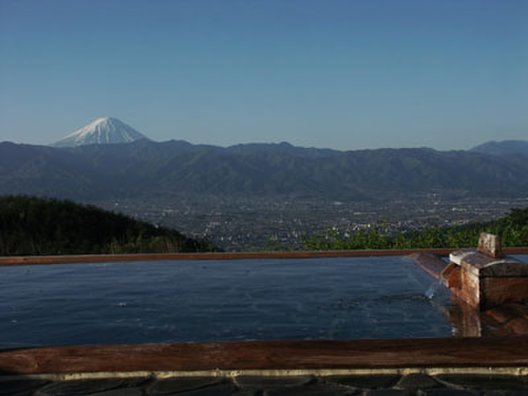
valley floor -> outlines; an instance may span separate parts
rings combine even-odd
[[[439,194],[421,194],[377,201],[333,201],[314,199],[295,199],[291,198],[273,199],[248,197],[228,198],[215,196],[130,199],[89,202],[105,209],[123,213],[162,226],[172,227],[191,237],[207,239],[226,251],[243,251],[301,249],[303,238],[308,235],[321,234],[330,229],[335,229],[343,233],[367,229],[380,223],[386,232],[398,230],[408,231],[421,229],[428,226],[446,226],[489,221],[503,216],[512,208],[528,207],[528,197],[508,199],[443,196]]]

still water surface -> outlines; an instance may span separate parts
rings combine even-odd
[[[376,338],[442,337],[451,335],[452,329],[443,312],[449,304],[448,293],[441,288],[434,288],[434,297],[428,298],[433,280],[423,273],[412,261],[402,257],[377,257],[369,258],[217,261],[187,261],[7,267],[0,268],[0,346],[135,343],[267,339],[353,339]]]

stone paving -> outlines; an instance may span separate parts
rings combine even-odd
[[[211,377],[179,377],[164,379],[157,379],[153,377],[68,380],[55,382],[42,380],[26,379],[0,378],[0,396],[168,396],[172,395],[187,396],[280,396],[313,395],[324,396],[328,395],[345,396],[349,395],[366,396],[487,396],[528,395],[528,376],[482,375],[444,375],[430,376],[423,374],[411,374],[406,376],[394,375],[356,375],[352,376],[300,377],[241,376],[233,378]]]

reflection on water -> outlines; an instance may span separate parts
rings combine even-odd
[[[442,308],[445,315],[451,323],[453,327],[453,335],[460,337],[476,337],[497,336],[520,335],[528,335],[528,329],[510,329],[506,323],[499,323],[490,315],[489,311],[482,312],[472,307],[463,301],[453,295],[451,305]],[[499,309],[503,308],[508,309],[507,305],[494,309]],[[510,319],[515,318],[514,314]]]
[[[479,337],[482,335],[481,326],[480,315],[478,311],[461,300],[454,296],[451,296],[452,304],[443,307],[440,309],[452,325],[453,336],[460,337]]]
[[[292,260],[246,260],[231,262],[146,262],[142,263],[4,267],[0,279],[0,345],[24,345],[173,342],[263,339],[342,339],[444,337],[453,335],[450,321],[457,315],[445,287],[435,284],[434,290],[425,294],[432,281],[413,262],[402,257]]]

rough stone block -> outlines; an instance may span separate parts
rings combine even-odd
[[[265,396],[347,396],[353,394],[349,390],[344,387],[340,387],[336,385],[331,384],[327,384],[317,383],[319,384],[307,385],[303,386],[274,389],[266,390],[264,393]]]
[[[513,334],[518,335],[528,335],[528,319],[527,319],[523,317],[519,317],[521,318],[517,318],[510,321],[506,324],[506,328],[507,328],[512,331]]]
[[[394,386],[398,381],[401,377],[398,375],[353,375],[349,376],[338,376],[325,377],[323,381],[330,382],[340,384],[355,388],[364,389],[369,389],[390,388]]]
[[[474,250],[463,249],[450,254],[450,265],[443,271],[442,276],[443,283],[457,296],[473,307],[484,310],[506,303],[515,302],[528,302],[528,265],[513,258],[496,259]]]
[[[260,389],[264,389],[279,388],[300,386],[305,385],[314,380],[313,378],[308,376],[294,376],[296,377],[282,376],[275,377],[269,376],[264,377],[262,376],[239,376],[235,378],[235,383],[242,388]]]
[[[381,389],[377,390],[371,390],[364,393],[365,396],[410,396],[411,392],[407,390],[393,389]]]
[[[250,389],[240,389],[236,391],[230,396],[260,396],[263,394],[259,391]]]
[[[78,380],[64,381],[47,385],[35,392],[35,396],[71,396],[84,395],[116,389],[124,385],[124,380],[120,379],[88,379],[84,380]]]
[[[406,376],[405,376],[400,380],[396,386],[396,388],[403,389],[412,390],[422,389],[440,388],[444,386],[433,378],[427,375],[423,374],[411,374]]]
[[[524,277],[513,277],[509,278],[503,277],[498,278],[483,278],[480,282],[480,303],[481,307],[491,307],[501,305],[507,303],[524,302],[528,302],[528,278]]]
[[[172,393],[189,391],[212,386],[220,383],[221,379],[214,377],[191,377],[187,378],[174,378],[159,380],[152,384],[147,390],[147,395],[157,396],[172,395]]]
[[[231,396],[237,389],[234,384],[230,383],[223,383],[212,386],[204,388],[178,393],[176,395],[183,396]],[[171,393],[170,395],[176,394],[177,393]]]
[[[486,312],[484,313],[500,324],[503,324],[519,316],[518,315],[517,312],[511,310],[510,307],[513,304],[505,304],[500,306],[484,311]]]
[[[9,395],[28,394],[33,394],[35,390],[49,383],[48,381],[34,380],[2,380],[0,377],[0,395],[5,396]]]
[[[443,381],[459,386],[473,390],[475,389],[480,390],[501,390],[505,389],[510,390],[528,390],[528,383],[521,377],[497,375],[439,375],[438,378]]]
[[[434,390],[429,390],[425,392],[424,396],[478,396],[480,393],[476,391],[471,390],[459,389],[432,389]]]
[[[478,251],[483,254],[487,256],[495,258],[499,258],[504,257],[502,250],[501,242],[499,237],[495,235],[487,233],[481,233],[479,240],[478,247]]]
[[[103,392],[94,393],[89,395],[90,396],[142,396],[143,392],[141,388],[119,388],[121,389],[117,389]]]

